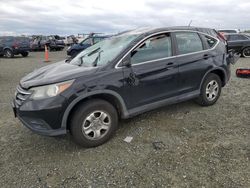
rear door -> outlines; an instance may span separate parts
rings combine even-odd
[[[30,45],[29,43],[30,43],[28,38],[24,37],[18,37],[15,39],[21,49],[29,49]]]
[[[179,93],[182,94],[193,92],[198,92],[200,85],[201,81],[208,69],[212,68],[213,61],[213,57],[216,53],[208,49],[202,41],[202,37],[199,33],[191,31],[182,31],[174,33],[175,39],[175,43],[177,51],[176,52],[176,62],[179,67],[179,81],[180,89]],[[211,37],[213,40],[215,46],[218,41],[215,38]]]

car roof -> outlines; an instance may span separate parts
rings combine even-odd
[[[223,35],[246,35],[248,34],[242,33],[226,33]]]
[[[128,31],[123,32],[118,34],[123,35],[133,34],[146,35],[154,34],[154,33],[166,31],[180,30],[186,31],[184,30],[192,31],[196,31],[208,34],[214,36],[218,35],[217,34],[215,30],[210,28],[195,27],[187,26],[174,26],[176,27],[171,27],[153,28],[140,28]]]

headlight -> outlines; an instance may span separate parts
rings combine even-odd
[[[30,91],[32,92],[31,99],[42,99],[56,96],[57,95],[69,88],[72,84],[74,80],[70,80],[72,81],[68,81],[54,84],[48,85],[37,87],[31,88]]]

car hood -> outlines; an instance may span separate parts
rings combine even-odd
[[[35,70],[27,75],[21,79],[20,84],[22,88],[28,89],[32,87],[50,84],[69,80],[82,76],[88,75],[93,73],[97,71],[97,67],[81,67],[67,63],[64,62],[66,61],[60,61],[62,62],[55,63]]]

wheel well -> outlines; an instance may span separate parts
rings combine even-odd
[[[209,73],[213,73],[219,76],[222,82],[222,87],[225,86],[226,83],[225,76],[224,72],[221,70],[214,70]]]
[[[11,48],[7,47],[3,49],[5,50],[2,51],[4,51],[8,50],[13,51]]]
[[[106,101],[113,105],[116,109],[118,113],[118,117],[121,117],[122,111],[122,106],[118,99],[114,96],[110,94],[97,94],[90,96],[83,99],[76,103],[72,109],[71,109],[67,119],[67,130],[69,130],[70,126],[70,120],[75,112],[76,112],[77,108],[83,103],[91,99],[101,99]]]

